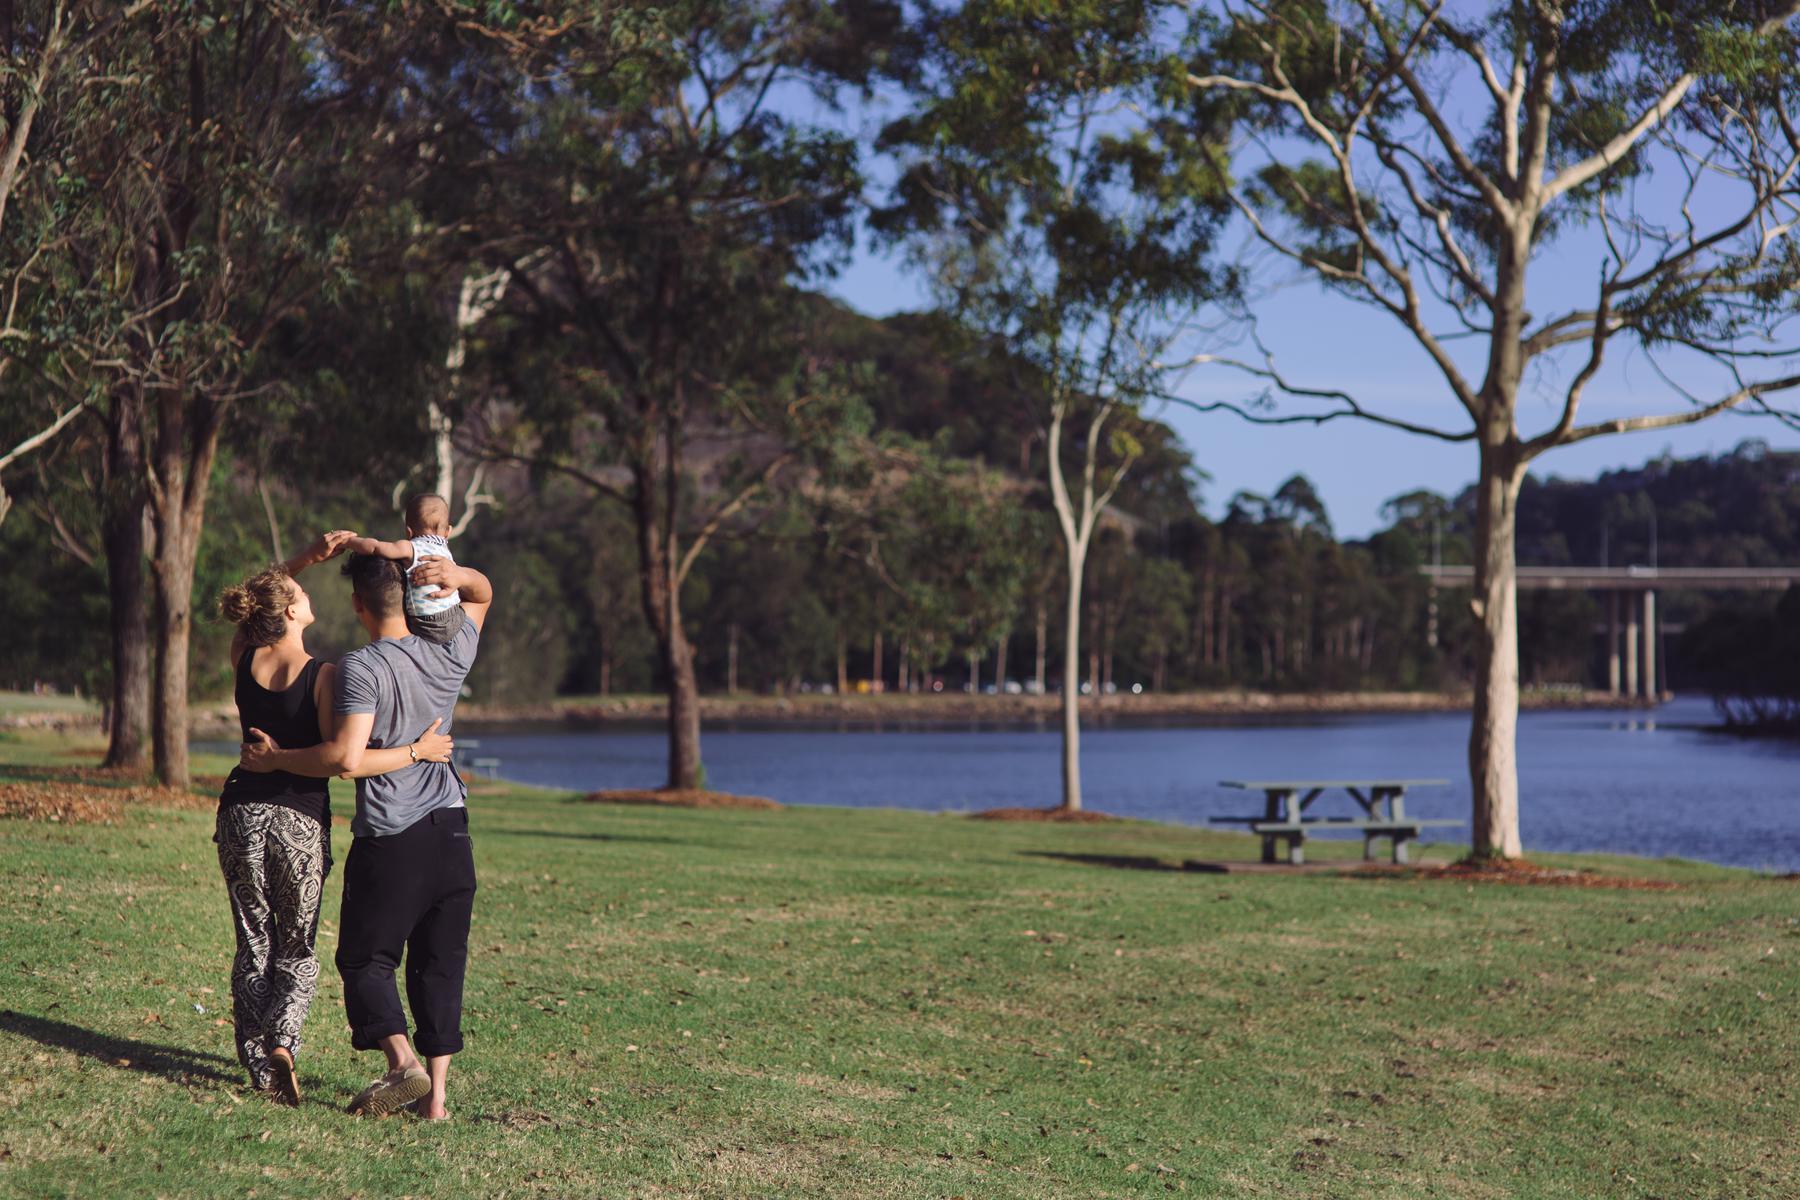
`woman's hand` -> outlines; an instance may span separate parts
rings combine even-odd
[[[358,536],[353,530],[331,530],[323,533],[305,550],[296,555],[283,565],[289,574],[293,575],[309,566],[324,562],[342,552],[348,542]]]
[[[346,543],[358,536],[355,531],[339,529],[324,532],[308,551],[319,562],[326,561],[342,552]]]
[[[412,748],[419,761],[446,763],[451,761],[454,747],[453,739],[450,735],[437,733],[444,720],[440,718],[435,720],[425,733],[413,744]]]
[[[249,731],[252,740],[242,744],[240,752],[240,766],[243,770],[254,773],[268,773],[276,769],[271,761],[272,753],[281,749],[267,734],[259,729],[253,728]]]

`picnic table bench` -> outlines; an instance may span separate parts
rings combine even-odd
[[[1324,780],[1220,780],[1222,787],[1264,792],[1265,810],[1261,816],[1216,816],[1209,819],[1216,823],[1243,823],[1262,837],[1262,862],[1277,863],[1277,842],[1286,839],[1289,864],[1304,864],[1304,843],[1307,833],[1339,829],[1363,832],[1365,860],[1373,860],[1375,839],[1390,838],[1393,862],[1401,865],[1408,861],[1406,844],[1426,827],[1463,825],[1462,820],[1412,818],[1405,813],[1404,800],[1408,787],[1446,786],[1449,780],[1379,778]],[[1322,794],[1337,789],[1348,793],[1362,810],[1361,818],[1309,817],[1306,811]]]

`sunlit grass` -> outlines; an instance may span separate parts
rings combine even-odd
[[[1800,1153],[1793,1140],[1800,915],[1794,884],[1703,865],[1560,856],[1555,862],[1678,881],[1664,892],[1482,885],[1404,878],[1218,875],[1179,869],[1186,860],[1255,857],[1245,836],[1137,823],[1079,827],[993,823],[894,811],[695,812],[594,806],[527,789],[491,787],[471,799],[480,887],[468,988],[468,1050],[456,1060],[450,1127],[352,1120],[340,1108],[378,1063],[349,1051],[332,954],[339,885],[332,879],[319,951],[327,966],[301,1066],[308,1102],[296,1113],[244,1091],[223,1024],[232,936],[205,813],[136,808],[114,828],[0,822],[0,1194],[32,1196],[1124,1196],[1790,1196],[1800,1191]],[[55,749],[45,738],[4,743],[2,780],[38,774]]]

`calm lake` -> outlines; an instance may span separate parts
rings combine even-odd
[[[1651,713],[1529,712],[1520,721],[1521,821],[1526,851],[1603,851],[1654,857],[1678,856],[1780,872],[1800,871],[1800,743],[1733,738],[1707,729],[1715,719],[1709,702],[1684,698]],[[1468,819],[1465,714],[1327,716],[1234,723],[1131,723],[1089,727],[1082,739],[1086,806],[1120,815],[1200,825],[1210,816],[1260,812],[1261,796],[1219,788],[1217,780],[1362,776],[1443,777],[1451,785],[1409,793],[1410,815]],[[1052,726],[807,726],[713,722],[703,732],[703,751],[710,787],[798,804],[955,811],[1056,802],[1059,786],[1059,736]],[[470,756],[498,758],[501,778],[570,790],[657,786],[664,780],[665,743],[659,726],[484,728],[459,725],[459,740],[479,739]],[[1321,798],[1314,811],[1349,816],[1354,804],[1342,796]],[[1467,828],[1449,830],[1443,840],[1467,839]]]

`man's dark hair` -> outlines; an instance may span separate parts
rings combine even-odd
[[[362,602],[365,609],[377,617],[388,617],[403,612],[405,581],[404,570],[400,562],[373,555],[350,554],[342,568],[342,574],[351,580],[354,593]]]

